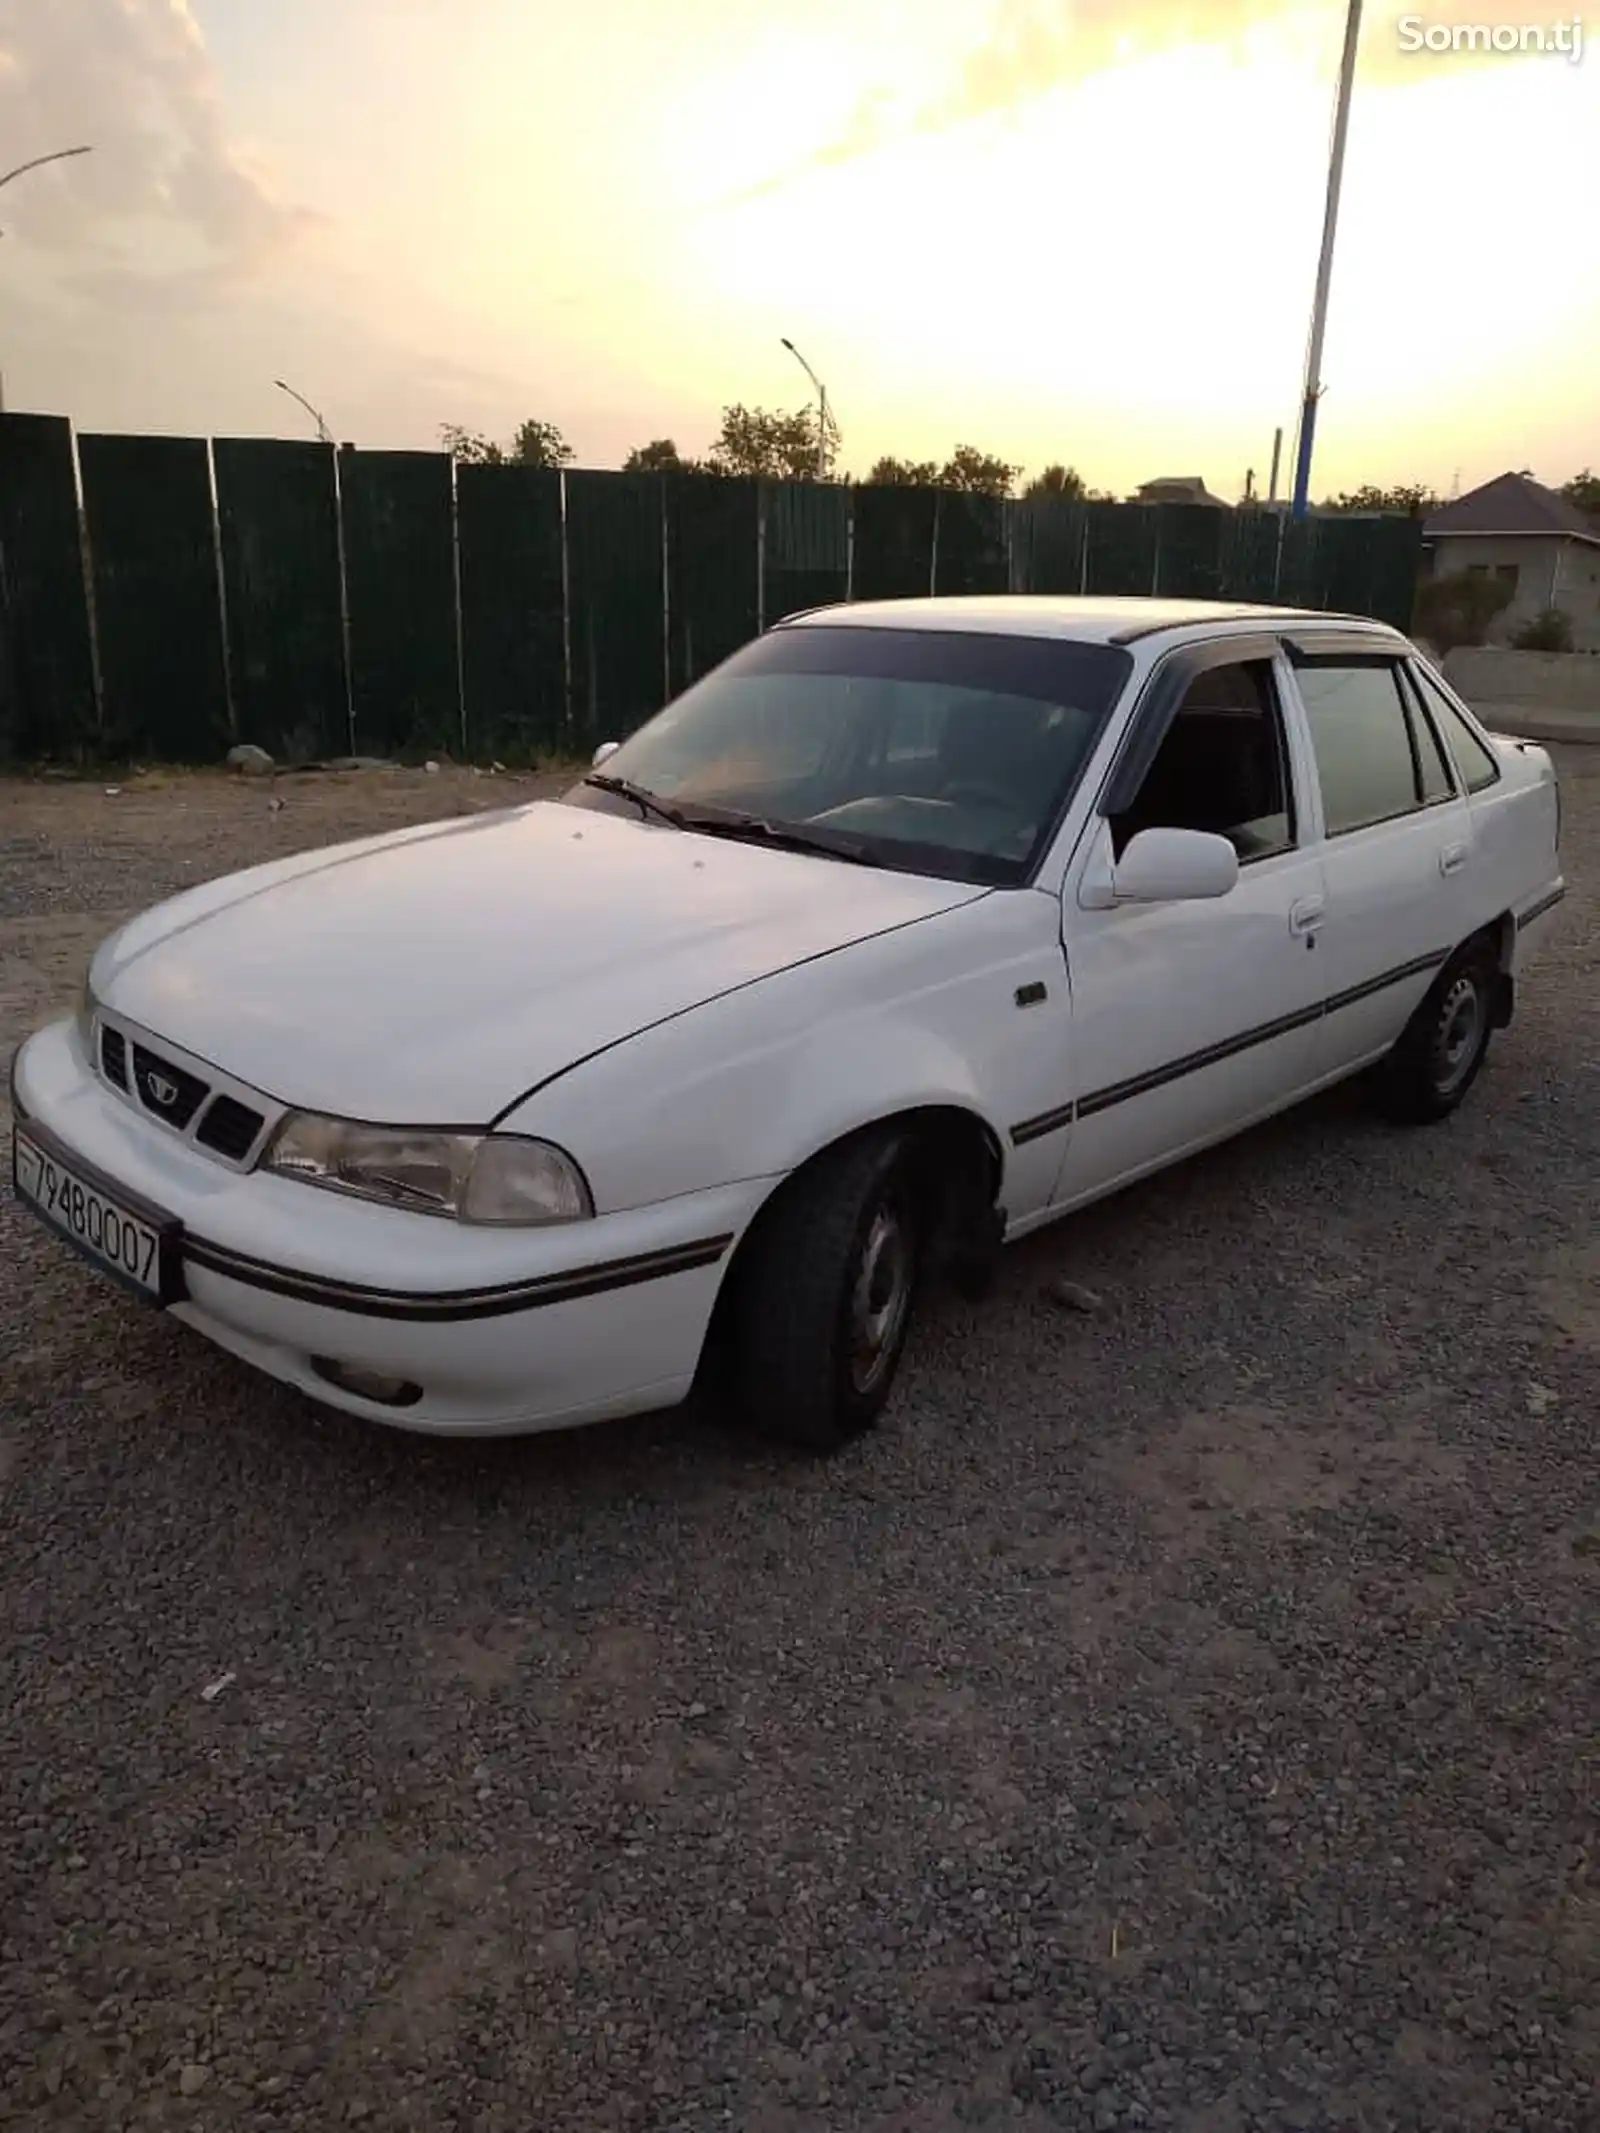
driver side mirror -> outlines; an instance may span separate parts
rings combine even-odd
[[[1228,839],[1215,834],[1173,827],[1155,827],[1136,833],[1113,868],[1113,895],[1116,902],[1154,903],[1214,899],[1227,895],[1238,884],[1239,866],[1236,850]]]
[[[591,765],[591,769],[599,769],[619,748],[621,744],[614,740],[601,743],[594,752]]]

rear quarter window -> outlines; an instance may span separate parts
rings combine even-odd
[[[1497,782],[1501,774],[1500,765],[1493,752],[1421,667],[1413,662],[1409,670],[1421,698],[1437,727],[1467,791],[1476,793]]]

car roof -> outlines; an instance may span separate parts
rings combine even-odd
[[[1040,595],[979,595],[912,598],[848,603],[816,609],[785,618],[777,627],[886,627],[1056,638],[1117,646],[1167,632],[1198,633],[1220,627],[1268,626],[1281,632],[1287,625],[1332,625],[1344,631],[1354,628],[1393,642],[1399,633],[1372,618],[1299,608],[1218,601]]]

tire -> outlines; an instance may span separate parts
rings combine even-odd
[[[1489,1047],[1496,1011],[1496,964],[1490,951],[1480,943],[1460,952],[1440,975],[1375,1076],[1374,1090],[1381,1112],[1397,1124],[1426,1124],[1444,1120],[1460,1106],[1480,1072]]]
[[[839,1449],[874,1426],[887,1402],[901,1361],[919,1283],[924,1225],[908,1144],[903,1135],[880,1132],[862,1136],[825,1153],[787,1183],[758,1218],[738,1268],[730,1334],[730,1390],[745,1423],[763,1435],[819,1454]]]

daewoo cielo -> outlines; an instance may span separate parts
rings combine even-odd
[[[851,605],[784,621],[673,702],[560,798],[282,860],[190,891],[120,928],[94,955],[79,1012],[31,1037],[13,1063],[15,1186],[45,1223],[140,1296],[276,1378],[359,1416],[441,1433],[547,1429],[669,1405],[712,1377],[759,1429],[822,1450],[866,1429],[887,1401],[920,1288],[939,1278],[981,1291],[1001,1245],[1352,1074],[1398,1119],[1442,1120],[1466,1097],[1561,893],[1559,789],[1546,751],[1487,732],[1407,639],[1373,621],[1263,608],[1003,598]]]

